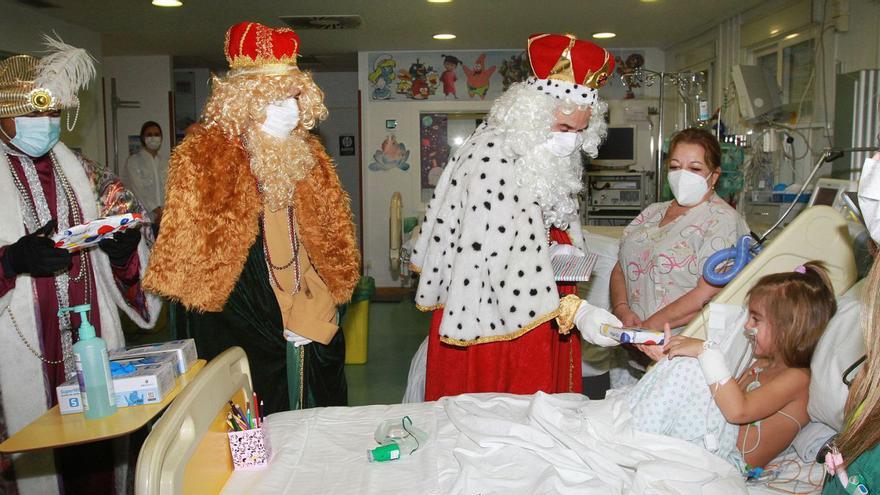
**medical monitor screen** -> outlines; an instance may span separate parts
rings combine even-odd
[[[838,189],[834,188],[823,187],[819,187],[814,193],[815,197],[812,204],[815,205],[820,205],[833,206],[838,193]]]
[[[622,164],[633,164],[635,161],[635,127],[618,127],[608,126],[608,136],[598,149],[598,156],[592,162],[598,164],[612,165],[616,162]]]

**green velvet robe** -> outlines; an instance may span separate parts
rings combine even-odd
[[[179,338],[195,338],[199,357],[210,360],[232,346],[242,347],[248,356],[252,377],[254,390],[264,402],[265,414],[300,408],[347,405],[347,385],[344,372],[345,344],[341,328],[327,346],[316,342],[297,348],[283,338],[282,316],[270,283],[262,247],[262,232],[251,246],[242,272],[222,311],[218,312],[201,312],[187,311],[180,303],[174,303],[171,310],[172,334]],[[300,384],[300,376],[305,383]]]

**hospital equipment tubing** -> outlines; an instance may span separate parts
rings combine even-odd
[[[791,212],[806,189],[812,182],[820,167],[825,163],[829,163],[843,156],[844,152],[877,151],[876,147],[854,147],[852,148],[826,148],[812,169],[808,177],[785,212],[781,215],[773,225],[759,237],[752,234],[756,242],[753,247],[749,237],[745,236],[740,239],[736,246],[720,250],[709,257],[704,265],[703,274],[704,279],[713,285],[722,286],[728,283],[752,260],[768,237],[774,230],[778,228]],[[718,272],[719,267],[732,262],[732,266],[723,272]]]
[[[850,148],[826,148],[812,169],[808,177],[805,181],[787,209],[773,225],[762,235],[756,239],[758,244],[762,244],[773,231],[779,226],[792,211],[798,200],[806,189],[812,182],[819,169],[823,164],[832,162],[843,156],[844,152],[878,151],[878,147],[854,147]]]

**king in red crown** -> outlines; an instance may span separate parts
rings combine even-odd
[[[347,405],[347,392],[344,371],[344,341],[336,323],[338,305],[348,300],[359,277],[359,259],[348,196],[341,186],[333,164],[318,137],[308,131],[327,116],[322,93],[309,74],[296,66],[301,40],[290,28],[271,28],[251,21],[233,25],[226,33],[224,51],[231,69],[225,76],[215,78],[200,123],[191,127],[171,158],[162,230],[151,256],[146,286],[180,304],[178,324],[182,332],[195,339],[199,355],[208,360],[234,345],[243,347],[252,365],[254,390],[264,397],[266,413],[300,407]]]
[[[300,41],[299,36],[290,28],[272,28],[253,22],[243,22],[233,26],[227,30],[224,50],[227,61],[232,69],[279,66],[296,66],[296,58],[299,52]]]
[[[580,392],[581,383],[579,331],[571,331],[574,310],[596,310],[596,321],[616,322],[613,316],[570,297],[564,305],[562,297],[577,292],[574,284],[556,284],[551,259],[556,254],[584,249],[577,195],[582,186],[581,152],[594,157],[606,132],[605,114],[608,106],[598,98],[598,90],[613,71],[613,59],[605,49],[570,35],[538,34],[527,40],[534,77],[511,86],[493,105],[487,119],[451,159],[437,185],[412,254],[413,269],[421,273],[415,301],[420,309],[434,312],[428,342],[425,399],[432,400],[449,395],[478,392],[536,393]],[[595,327],[580,329],[595,334]],[[561,326],[554,321],[559,315]]]

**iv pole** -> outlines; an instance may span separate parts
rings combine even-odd
[[[675,84],[678,88],[679,94],[685,105],[685,119],[688,119],[689,92],[692,84],[697,84],[698,88],[703,83],[701,75],[692,71],[672,72],[654,71],[638,67],[631,73],[620,75],[623,85],[629,86],[634,82],[643,83],[648,87],[653,86],[659,80],[659,92],[657,144],[653,159],[655,167],[655,196],[654,201],[659,201],[663,188],[663,162],[662,151],[664,127],[664,87],[667,82]]]

